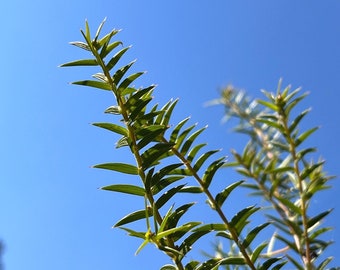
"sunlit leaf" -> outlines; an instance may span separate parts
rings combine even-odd
[[[117,63],[120,59],[125,53],[126,51],[130,49],[130,47],[126,47],[122,49],[115,54],[111,59],[106,66],[107,70],[111,70]]]
[[[309,219],[308,218],[307,227],[309,228],[313,227],[315,224],[319,222],[330,213],[331,213],[333,209],[329,209],[329,210],[323,212]]]
[[[295,146],[298,146],[304,141],[313,133],[320,128],[316,127],[313,127],[315,128],[310,129],[307,131],[301,134],[295,141]]]
[[[262,224],[256,227],[248,233],[245,239],[242,244],[246,249],[252,242],[259,233],[271,223],[268,222],[263,224]]]
[[[119,227],[126,224],[142,219],[146,218],[146,210],[144,209],[142,209],[129,214],[124,217],[115,224],[114,227]],[[148,215],[149,217],[153,216],[153,213],[151,208],[148,208]]]
[[[216,195],[215,199],[218,206],[218,207],[222,207],[222,206],[224,202],[228,197],[231,192],[237,187],[243,183],[245,181],[238,181],[233,183],[227,187],[221,192]]]
[[[116,133],[124,136],[128,136],[128,133],[127,129],[121,126],[111,123],[93,123],[92,125],[106,129]]]
[[[179,186],[172,188],[163,194],[155,203],[157,209],[160,209],[163,205],[169,201],[171,197],[172,197],[181,189],[186,185],[179,185]]]
[[[89,80],[83,80],[85,81],[80,81],[72,82],[72,84],[77,85],[86,86],[109,91],[112,90],[109,84],[104,82]]]
[[[81,66],[96,66],[98,65],[97,60],[93,59],[80,59],[82,60],[77,60],[62,64],[61,66],[60,64],[60,67],[64,67]]]
[[[101,189],[104,190],[118,192],[130,194],[139,196],[143,196],[145,195],[145,191],[144,188],[137,186],[133,185],[121,184],[114,184],[116,185],[111,185],[102,187]]]
[[[127,174],[138,175],[138,170],[136,166],[124,163],[104,163],[102,164],[94,165],[93,168],[97,168],[109,170],[115,171]]]

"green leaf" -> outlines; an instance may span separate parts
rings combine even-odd
[[[284,127],[279,123],[275,121],[273,121],[266,119],[261,118],[257,119],[257,121],[265,124],[278,130],[282,132],[284,132]]]
[[[177,270],[177,267],[176,267],[172,265],[167,264],[167,265],[162,266],[160,270]]]
[[[211,163],[205,171],[202,178],[203,182],[205,188],[208,188],[210,185],[212,180],[215,175],[215,174],[220,167],[222,167],[225,162],[225,157],[223,157]],[[197,164],[196,162],[195,167]]]
[[[296,147],[300,145],[303,142],[313,133],[317,130],[318,130],[318,127],[314,127],[314,128],[308,130],[300,135],[295,141],[295,145]]]
[[[286,198],[282,196],[277,196],[276,198],[284,205],[286,206],[293,212],[297,215],[302,215],[301,208],[295,205],[291,200]]]
[[[225,224],[221,223],[212,223],[210,224],[205,224],[193,230],[195,232],[200,232],[205,231],[209,232],[214,231],[223,231],[227,230],[227,228]]]
[[[121,110],[119,106],[115,105],[113,106],[111,106],[107,108],[104,112],[104,113],[108,113],[116,115],[120,115],[121,114]]]
[[[185,185],[179,185],[179,186],[172,188],[163,194],[155,203],[157,209],[159,209],[166,203],[170,200],[170,198],[174,196],[178,191],[182,189]]]
[[[142,138],[138,143],[137,145],[139,149],[141,149],[147,145],[152,142],[160,142],[160,135],[165,133],[164,132],[166,131],[167,127],[158,125],[152,125],[145,128],[138,130],[137,131],[137,135],[141,137]]]
[[[257,100],[258,103],[276,112],[280,111],[279,110],[278,106],[270,102],[262,100]]]
[[[111,91],[112,90],[109,84],[104,82],[89,80],[83,80],[85,81],[80,81],[72,82],[72,84],[77,85],[86,86],[95,88],[105,90]]]
[[[171,99],[169,106],[165,109],[163,106],[162,110],[166,111],[165,112],[163,117],[160,123],[163,125],[168,126],[173,110],[176,105],[178,101],[178,99],[174,100],[176,101],[173,101],[173,103]]]
[[[187,160],[190,162],[192,162],[196,155],[202,147],[206,146],[206,144],[204,143],[197,145],[192,148],[189,152],[187,156]]]
[[[189,222],[185,224],[175,228],[169,229],[165,231],[159,232],[156,236],[157,239],[161,239],[162,238],[170,235],[180,231],[184,232],[188,232],[189,231],[193,228],[201,224],[201,222]]]
[[[139,101],[133,109],[129,108],[131,111],[130,115],[129,116],[129,120],[132,122],[138,120],[139,114],[141,114],[143,115],[146,109],[147,104],[153,99],[150,97],[143,100],[139,100]]]
[[[112,78],[115,85],[118,85],[120,81],[125,74],[135,62],[136,61],[133,61],[121,68],[116,71]]]
[[[272,223],[268,222],[263,224],[262,224],[256,227],[248,233],[245,239],[242,244],[246,249],[252,242],[259,233],[270,224]]]
[[[189,208],[193,206],[196,203],[188,203],[179,207],[169,215],[167,225],[166,223],[165,229],[173,228],[176,227],[181,217],[187,212]]]
[[[93,168],[97,168],[109,170],[115,171],[127,174],[138,175],[138,170],[136,166],[124,163],[104,163],[102,164],[94,165]]]
[[[244,227],[248,222],[248,217],[260,209],[259,207],[251,206],[245,208],[240,211],[234,216],[230,222],[230,226],[235,228],[239,234],[240,233]]]
[[[207,159],[214,154],[220,151],[221,150],[213,150],[209,151],[201,155],[196,162],[194,166],[194,170],[197,171],[198,171]]]
[[[189,262],[189,263],[185,265],[185,270],[194,270],[197,268],[195,267],[199,265],[199,262],[197,261],[193,261]]]
[[[108,54],[118,46],[121,45],[123,45],[123,43],[119,41],[114,42],[109,44],[104,44],[104,45],[101,50],[100,55],[100,57],[104,59]]]
[[[312,218],[308,219],[307,226],[307,228],[311,228],[312,227],[317,223],[319,222],[330,213],[331,213],[333,209],[329,209],[329,210],[323,212],[317,215]]]
[[[184,144],[183,145],[180,151],[180,152],[182,155],[186,155],[187,152],[193,143],[196,138],[207,128],[207,126],[198,130],[188,137]]]
[[[222,207],[222,206],[224,202],[228,197],[233,190],[244,182],[245,181],[238,181],[233,183],[227,187],[221,192],[216,195],[215,200],[218,206],[218,207]]]
[[[129,85],[139,77],[145,73],[146,72],[139,72],[135,73],[129,76],[125,79],[123,81],[118,87],[118,91],[120,91],[120,92],[127,88]]]
[[[61,67],[65,67],[80,66],[97,66],[98,64],[96,59],[80,59],[82,60],[77,60],[65,63],[59,66]]]
[[[137,186],[125,184],[115,184],[113,185],[105,186],[100,189],[104,190],[118,192],[130,194],[139,196],[143,196],[145,195],[145,191],[144,188]]]
[[[245,259],[242,257],[227,257],[229,258],[225,258],[220,261],[219,265],[245,265],[246,263],[245,264]]]
[[[262,243],[255,248],[251,256],[251,260],[254,264],[256,262],[258,258],[262,251],[266,248],[268,244],[267,242],[264,242]]]
[[[123,227],[119,227],[119,229],[126,230],[124,231],[128,232],[129,235],[135,237],[143,239],[145,239],[145,232],[138,232],[128,228]]]
[[[116,148],[124,147],[125,146],[129,146],[129,138],[125,136],[122,137],[118,140],[116,144]]]
[[[177,138],[179,132],[184,125],[190,118],[189,116],[188,118],[187,118],[183,120],[179,123],[176,126],[173,130],[170,137],[170,142],[175,142]]]
[[[160,159],[163,154],[168,152],[173,146],[173,144],[169,143],[158,143],[156,144],[144,152],[141,156],[143,164],[143,168],[144,170],[151,167],[152,166],[158,164]]]
[[[70,42],[70,44],[85,50],[90,51],[92,50],[90,48],[86,43],[77,41],[75,42]]]
[[[130,49],[130,45],[129,47],[126,47],[117,52],[111,59],[106,66],[107,70],[111,70],[117,63],[120,59],[125,53],[126,51]]]
[[[298,125],[300,122],[304,117],[305,116],[310,112],[310,109],[308,109],[304,111],[295,118],[292,123],[289,127],[289,132],[292,133]]]
[[[296,270],[305,270],[305,268],[298,262],[293,258],[287,254],[286,253],[286,257],[290,260],[289,261],[293,263],[296,268]]]
[[[142,209],[129,214],[124,217],[115,224],[114,227],[119,227],[126,224],[142,219],[145,219],[146,217],[146,210],[144,209]],[[149,217],[153,216],[153,212],[151,208],[148,208],[148,215]]]
[[[271,258],[267,260],[266,260],[259,269],[260,270],[265,270],[269,269],[271,265],[272,265],[278,261],[282,259],[280,258]]]
[[[221,261],[221,259],[213,258],[214,259],[210,259],[201,264],[200,266],[195,268],[195,270],[213,270],[214,267],[218,266],[220,261]]]
[[[323,270],[327,268],[325,268],[333,259],[332,257],[328,257],[319,264],[316,269],[319,270]],[[335,267],[334,270],[336,270]],[[332,267],[331,269],[333,269]]]
[[[93,123],[92,125],[102,128],[103,128],[116,133],[124,136],[128,136],[128,132],[127,129],[121,126],[111,123]]]

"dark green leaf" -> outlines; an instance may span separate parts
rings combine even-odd
[[[102,49],[100,53],[100,57],[103,58],[104,58],[113,50],[118,46],[121,45],[123,45],[123,43],[119,41],[117,41],[112,43],[111,43],[107,45],[105,44]]]
[[[179,132],[183,126],[190,118],[189,117],[183,120],[178,124],[176,126],[172,132],[170,138],[170,142],[175,142],[177,138]]]
[[[272,265],[281,259],[282,258],[271,258],[267,260],[266,260],[259,269],[260,270],[265,270],[269,269],[271,265]]]
[[[94,165],[93,168],[98,168],[102,169],[111,170],[127,174],[138,175],[138,170],[136,166],[124,163],[104,163],[102,164]]]
[[[197,171],[198,171],[207,159],[214,154],[220,151],[221,150],[213,150],[209,151],[201,155],[196,162],[194,166],[194,170]]]
[[[301,208],[300,208],[294,204],[295,203],[290,200],[282,196],[277,196],[277,198],[283,205],[287,206],[290,210],[291,211],[295,213],[296,215],[300,215],[300,216],[302,215]]]
[[[231,192],[237,187],[243,183],[245,181],[238,181],[233,183],[227,187],[221,192],[216,195],[215,199],[218,206],[218,207],[222,207],[222,206],[224,202],[228,197]]]
[[[129,76],[125,79],[123,81],[118,87],[118,91],[122,91],[128,87],[131,83],[139,77],[145,73],[143,72],[139,72],[134,74],[133,74]]]
[[[122,49],[115,54],[111,59],[106,66],[107,70],[111,70],[117,63],[127,50],[131,48],[130,47],[126,47]]]
[[[245,265],[246,263],[245,264],[245,259],[242,257],[227,257],[229,258],[224,258],[220,261],[219,265]]]
[[[223,157],[211,163],[205,171],[202,178],[203,182],[205,188],[208,188],[210,185],[212,180],[215,175],[215,174],[220,167],[224,164],[225,160],[225,158]],[[195,167],[197,164],[196,162]],[[197,170],[197,167],[196,168]]]
[[[161,121],[161,124],[164,125],[168,126],[169,124],[170,119],[174,108],[176,105],[178,101],[178,99],[174,100],[176,101],[173,101],[173,103],[171,99],[170,104],[166,109],[162,108],[162,110],[166,110],[165,111],[164,115]]]
[[[153,125],[145,128],[141,129],[137,131],[137,135],[141,137],[142,138],[137,144],[139,149],[141,149],[147,145],[152,142],[160,142],[160,135],[164,133],[167,128],[163,126],[157,126]]]
[[[230,222],[230,226],[235,228],[239,234],[240,233],[244,227],[248,222],[248,217],[260,209],[260,208],[252,206],[250,206],[245,208],[240,211],[234,216]]]
[[[263,243],[262,243],[254,249],[254,250],[251,256],[251,260],[254,264],[256,262],[258,258],[261,253],[268,245],[268,244],[269,243],[265,242]]]
[[[323,212],[317,215],[312,218],[308,219],[307,226],[307,228],[311,228],[312,227],[317,223],[325,217],[331,212],[332,212],[333,209],[329,209],[329,210]]]
[[[186,137],[191,131],[192,129],[196,127],[196,123],[195,125],[193,125],[186,129],[177,137],[175,142],[176,144],[175,148],[178,149],[180,149],[181,146]]]
[[[64,67],[81,66],[97,66],[98,64],[96,59],[80,59],[82,60],[77,60],[73,61],[60,65],[60,67]]]
[[[144,170],[152,166],[153,165],[158,164],[159,161],[162,155],[170,150],[173,146],[173,144],[169,143],[158,143],[156,144],[144,152],[141,156],[143,164],[143,168]]]
[[[145,239],[145,234],[147,233],[143,232],[139,232],[132,230],[128,228],[122,227],[118,227],[121,229],[126,231],[131,236],[143,239]]]
[[[202,147],[206,146],[206,144],[204,143],[202,144],[200,144],[193,147],[189,152],[187,156],[187,160],[190,162],[192,162],[198,152]]]
[[[72,82],[72,84],[78,85],[91,87],[104,90],[108,90],[108,91],[112,90],[109,84],[104,82],[89,80],[83,80],[85,81],[80,81]]]
[[[131,62],[125,66],[121,68],[116,71],[112,78],[115,85],[118,85],[120,81],[125,74],[135,62],[136,61],[133,61]]]
[[[111,131],[124,136],[128,136],[128,133],[127,129],[121,126],[111,123],[93,123],[94,126],[100,127]]]
[[[142,209],[129,214],[124,217],[115,224],[114,227],[118,227],[135,221],[146,218],[146,210],[144,209]],[[153,213],[151,208],[148,208],[148,215],[149,217],[153,216]]]
[[[187,152],[193,143],[196,138],[208,127],[204,127],[204,128],[198,130],[188,137],[184,144],[183,145],[180,151],[180,152],[182,155],[186,155]]]
[[[185,265],[185,270],[194,270],[197,268],[195,267],[199,265],[199,262],[197,261],[193,261],[189,262],[189,263]]]
[[[155,203],[156,208],[159,209],[166,203],[170,200],[170,198],[174,196],[178,191],[182,189],[185,185],[179,185],[179,186],[172,188],[163,194]]]
[[[246,249],[252,242],[259,233],[266,227],[272,223],[267,222],[267,223],[262,224],[256,227],[248,233],[245,239],[242,244]]]
[[[153,99],[150,97],[143,100],[140,100],[133,109],[129,108],[131,111],[131,112],[129,116],[130,121],[132,122],[139,119],[137,118],[140,115],[138,114],[143,114],[145,111],[147,104]]]
[[[118,192],[130,194],[139,196],[143,196],[145,195],[145,191],[144,188],[138,186],[123,184],[114,184],[116,185],[111,185],[102,187],[101,189],[104,190]]]

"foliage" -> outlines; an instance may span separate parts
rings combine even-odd
[[[66,63],[61,67],[84,66],[96,66],[100,68],[100,72],[93,75],[93,79],[73,82],[73,84],[92,87],[114,93],[115,104],[106,109],[105,113],[111,114],[115,119],[114,123],[93,123],[96,126],[120,135],[116,148],[125,147],[134,156],[134,165],[117,161],[93,166],[95,167],[120,173],[134,175],[141,180],[139,185],[128,183],[117,183],[101,188],[109,191],[122,193],[143,198],[144,204],[137,209],[118,220],[114,226],[124,230],[130,235],[141,239],[141,245],[136,249],[137,254],[150,242],[172,259],[173,265],[166,264],[160,269],[193,269],[197,270],[226,268],[227,269],[281,269],[287,262],[293,264],[296,269],[325,269],[331,257],[317,263],[317,256],[331,243],[320,238],[331,228],[321,226],[322,219],[329,214],[331,209],[311,216],[309,212],[311,200],[318,191],[325,189],[330,178],[322,170],[323,161],[313,162],[307,160],[307,155],[317,150],[313,148],[302,148],[303,143],[317,128],[313,128],[302,133],[298,130],[301,121],[309,111],[304,111],[292,120],[290,118],[292,110],[306,95],[299,95],[299,90],[292,91],[288,88],[278,89],[276,94],[265,92],[267,100],[251,101],[241,92],[229,87],[223,93],[221,98],[212,103],[225,105],[227,116],[239,118],[240,123],[236,131],[247,134],[251,138],[242,153],[233,152],[236,161],[227,163],[225,157],[218,157],[219,150],[204,150],[206,145],[195,142],[204,129],[189,124],[189,117],[176,124],[171,123],[171,118],[178,100],[171,100],[163,106],[152,105],[154,85],[143,88],[136,88],[131,84],[144,73],[142,72],[127,74],[134,62],[118,67],[119,60],[131,47],[123,47],[121,41],[111,41],[118,31],[114,30],[100,38],[103,22],[93,38],[91,35],[87,21],[85,31],[81,31],[84,41],[70,43],[90,53],[92,57]],[[223,206],[233,192],[243,186],[250,188],[254,194],[266,200],[273,210],[267,216],[268,220],[261,224],[253,224],[252,218],[256,213],[263,212],[266,207],[251,205],[233,213],[232,217],[227,216]],[[198,240],[214,232],[220,238],[230,240],[231,246],[229,253],[217,248],[218,253],[205,261],[189,260],[187,255]],[[210,187],[219,168],[234,166],[238,172],[246,177],[248,181],[235,181],[214,195]],[[197,201],[201,201],[203,193],[212,211],[216,212],[219,218],[218,222],[206,223],[190,219],[190,210],[195,207],[195,203],[186,199],[196,195]],[[257,244],[260,232],[274,225],[277,229],[271,240]],[[145,220],[144,231],[135,231],[132,224]],[[280,250],[275,250],[272,242],[276,239],[283,242],[286,246]],[[171,203],[175,197],[185,202],[175,208]]]

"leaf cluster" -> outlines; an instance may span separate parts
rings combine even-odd
[[[319,228],[322,219],[329,214],[330,210],[313,216],[307,215],[311,199],[316,192],[327,187],[326,182],[330,179],[322,171],[323,162],[307,163],[306,156],[315,149],[308,148],[304,149],[298,147],[315,131],[315,128],[299,134],[298,125],[307,112],[304,112],[289,123],[290,112],[303,97],[295,97],[298,91],[290,92],[288,88],[276,95],[265,93],[269,101],[250,102],[243,93],[230,88],[223,92],[223,97],[218,101],[224,104],[230,117],[238,117],[241,121],[237,131],[250,135],[251,139],[241,154],[234,151],[235,163],[226,163],[225,157],[216,157],[220,150],[205,150],[206,143],[197,143],[197,138],[204,132],[205,127],[199,129],[186,118],[177,123],[171,123],[171,117],[179,100],[171,100],[162,106],[152,103],[155,85],[139,88],[132,85],[144,72],[129,73],[134,61],[118,67],[121,59],[131,47],[124,47],[121,41],[111,41],[119,31],[113,30],[101,38],[101,32],[105,21],[102,21],[93,38],[87,22],[81,33],[84,41],[71,42],[71,44],[89,53],[91,57],[64,63],[61,67],[88,66],[97,66],[100,70],[90,79],[72,82],[75,84],[112,92],[115,103],[104,111],[113,117],[113,123],[100,122],[92,124],[109,131],[119,136],[115,147],[126,149],[133,157],[133,162],[127,163],[117,160],[96,165],[92,167],[135,176],[141,180],[138,184],[116,182],[101,189],[121,193],[142,198],[144,204],[118,220],[114,226],[126,231],[130,236],[140,238],[142,244],[136,249],[138,254],[149,242],[172,259],[173,264],[164,265],[161,269],[183,269],[192,270],[217,269],[222,266],[232,270],[241,267],[248,269],[281,269],[286,263],[282,256],[270,255],[270,243],[264,242],[258,245],[254,241],[262,231],[273,223],[281,233],[274,236],[283,242],[303,259],[307,269],[312,269],[312,254],[327,247],[329,243],[318,238],[330,228]],[[251,216],[263,209],[252,205],[235,212],[231,218],[227,217],[223,208],[231,193],[241,186],[246,186],[255,190],[254,194],[263,196],[273,207],[279,213],[279,217],[269,215],[269,222],[250,227]],[[189,260],[187,255],[199,239],[212,232],[232,243],[229,253],[219,252],[224,256],[214,256],[205,261]],[[175,207],[173,202],[177,196],[186,199],[188,193],[198,197],[204,194],[212,211],[216,212],[220,220],[216,223],[205,223],[200,220],[190,220],[189,212],[196,204],[188,200]],[[254,184],[242,181],[233,182],[214,195],[211,191],[211,186],[218,169],[228,166],[236,166],[240,174],[255,180]],[[132,223],[145,221],[144,230],[138,231],[132,228]],[[297,268],[299,264],[292,256],[286,256]],[[328,261],[323,261],[318,268],[323,270]],[[268,249],[267,256],[263,256],[264,248]],[[260,104],[268,109],[259,109]]]

